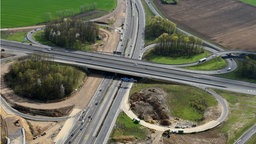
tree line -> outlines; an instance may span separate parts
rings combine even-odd
[[[47,24],[45,28],[45,32],[44,35],[46,39],[52,42],[58,46],[63,47],[81,50],[81,48],[82,44],[89,43],[95,43],[98,37],[99,33],[99,29],[97,25],[95,23],[91,22],[85,22],[81,20],[77,19],[71,19],[67,18],[61,20],[55,21]]]
[[[71,94],[71,92],[78,88],[82,83],[86,75],[86,74],[77,68],[48,61],[46,61],[40,56],[33,56],[28,59],[23,61],[16,62],[15,64],[11,65],[10,70],[4,77],[5,80],[8,86],[13,89],[15,93],[21,96],[26,97],[31,99],[35,99],[44,101],[57,99],[61,99]]]
[[[188,56],[188,57],[205,52],[202,48],[202,40],[199,39],[193,36],[189,36],[183,33],[176,31],[176,24],[166,19],[156,16],[151,19],[150,19],[149,23],[146,27],[145,34],[146,39],[153,39],[157,38],[158,45],[154,48],[152,52],[155,54],[153,55],[166,56],[176,57],[183,56]]]
[[[246,60],[242,60],[244,61],[239,65],[238,74],[242,77],[248,78],[251,79],[256,79],[256,56],[254,55],[249,55],[249,56],[244,59]]]
[[[198,54],[203,53],[204,51],[202,47],[202,40],[199,39],[194,37],[195,36],[188,36],[184,34],[179,34],[174,33],[170,35],[166,33],[163,33],[162,35],[158,37],[157,42],[158,40],[158,45],[154,48],[153,53],[157,55],[166,56],[177,57],[181,56],[185,56],[189,57]]]
[[[146,25],[145,30],[145,38],[148,39],[154,39],[158,37],[162,34],[165,33],[172,34],[176,32],[176,24],[166,19],[156,16],[154,17],[149,20],[149,24]]]

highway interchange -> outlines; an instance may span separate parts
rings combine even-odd
[[[22,51],[28,53],[45,53],[54,55],[54,60],[59,62],[83,66],[94,69],[133,76],[150,78],[151,79],[157,79],[165,81],[172,81],[200,87],[214,88],[249,94],[256,95],[256,84],[226,79],[207,75],[200,72],[190,71],[179,68],[176,66],[169,66],[150,63],[148,62],[140,61],[142,55],[145,50],[143,47],[144,46],[144,42],[145,16],[141,1],[133,0],[134,1],[126,0],[126,18],[121,39],[116,50],[125,54],[125,58],[118,55],[106,55],[95,53],[91,53],[76,51],[63,51],[62,49],[54,48],[50,51],[48,50],[49,46],[37,45],[29,45],[1,40],[1,47],[11,51]],[[127,91],[128,82],[123,82],[112,77],[106,77],[102,82],[90,103],[88,107],[82,111],[76,118],[78,122],[74,126],[69,136],[64,143],[106,143],[120,110],[120,106],[122,102],[122,97]],[[216,46],[204,41],[210,48],[214,46],[214,50],[222,51],[222,53],[215,53],[215,55],[233,53],[241,53],[241,51],[231,52],[226,52],[222,49]],[[150,2],[146,2],[152,10],[159,15]],[[232,61],[233,68],[234,70],[237,66]],[[107,102],[106,97],[112,100]],[[225,68],[222,72],[226,72]],[[107,90],[111,88],[111,92]],[[222,119],[221,122],[225,119]]]

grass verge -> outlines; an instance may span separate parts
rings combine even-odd
[[[111,141],[120,141],[128,139],[131,140],[138,139],[136,140],[141,140],[145,139],[148,133],[149,133],[148,129],[138,124],[136,124],[123,112],[121,112],[118,117],[116,122],[115,126],[111,135]]]
[[[170,110],[170,115],[184,119],[189,120],[196,121],[200,121],[203,117],[203,113],[198,111],[192,104],[196,103],[196,105],[200,107],[201,106],[205,108],[217,105],[217,102],[214,97],[202,90],[191,86],[181,85],[167,83],[151,82],[153,81],[148,82],[144,82],[138,83],[133,86],[130,94],[132,94],[146,88],[150,88],[151,87],[163,89],[167,94],[166,101]],[[202,105],[202,103],[206,104],[207,105]]]
[[[227,142],[228,144],[232,144],[248,129],[256,123],[256,115],[255,110],[256,100],[256,96],[243,94],[231,92],[220,90],[215,90],[216,92],[226,99],[229,104],[229,109],[230,113],[228,119],[224,122],[220,128],[219,127],[220,132],[225,133],[227,136],[228,141]]]
[[[210,54],[209,52],[205,51],[204,53],[200,54],[190,57],[179,57],[175,58],[173,57],[169,57],[159,56],[155,55],[151,52],[146,53],[144,57],[143,58],[148,61],[156,63],[167,64],[181,64],[192,63],[197,61],[202,58],[209,56]]]
[[[204,71],[209,70],[217,70],[225,68],[228,64],[227,64],[225,60],[220,57],[216,57],[218,58],[215,58],[211,60],[196,66],[188,67],[187,68],[187,69],[194,70],[206,70]]]
[[[1,32],[1,39],[9,40],[13,41],[24,42],[24,38],[26,37],[27,31],[13,32],[12,32],[5,31]]]

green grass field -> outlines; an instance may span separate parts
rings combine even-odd
[[[217,102],[213,96],[202,90],[194,87],[183,85],[179,85],[163,83],[154,82],[150,81],[151,82],[147,82],[141,83],[139,82],[132,87],[130,94],[132,94],[146,88],[151,88],[149,87],[159,88],[163,89],[168,95],[166,101],[170,110],[170,115],[184,119],[189,120],[196,121],[200,121],[200,120],[203,116],[203,114],[199,112],[192,107],[190,106],[190,102],[195,101],[201,101],[199,100],[205,101],[205,102],[208,106],[209,107],[217,105]]]
[[[202,64],[196,66],[188,67],[186,68],[193,70],[218,70],[226,67],[227,65],[226,61],[219,57],[218,57],[214,59],[213,59]]]
[[[1,3],[1,28],[19,27],[23,26],[27,26],[39,24],[49,20],[50,19],[54,19],[58,17],[58,13],[60,12],[67,11],[74,13],[79,13],[80,11],[80,6],[86,6],[95,5],[97,10],[103,10],[107,12],[108,12],[115,8],[116,6],[117,1],[115,0],[60,0],[23,0],[25,1],[19,0],[2,0]]]
[[[126,138],[130,137],[131,138],[135,138],[141,140],[145,139],[147,135],[148,131],[148,129],[138,124],[135,124],[125,113],[121,112],[118,117],[114,128],[111,135],[111,141],[117,141],[121,139],[122,138]]]
[[[171,57],[157,56],[152,53],[148,53],[148,54],[146,53],[144,57],[143,55],[143,59],[144,59],[151,62],[165,64],[181,64],[192,63],[197,61],[202,58],[209,56],[210,53],[206,51],[207,52],[205,52],[201,54],[196,55],[192,57],[179,57],[175,58]]]
[[[219,90],[215,90],[216,92],[226,99],[229,104],[229,107],[230,113],[227,120],[222,124],[220,128],[219,127],[220,132],[225,133],[228,139],[228,144],[233,144],[237,138],[238,138],[249,128],[254,124],[256,123],[255,104],[256,106],[256,96],[230,92],[226,91]]]
[[[256,0],[240,0],[243,2],[251,5],[256,6]]]
[[[14,41],[23,42],[25,37],[26,37],[27,31],[15,32],[10,32],[4,31],[2,32],[1,33],[1,39],[4,39]]]

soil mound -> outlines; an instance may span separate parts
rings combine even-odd
[[[162,125],[167,125],[167,126],[171,124],[170,120],[169,122],[168,108],[167,104],[165,102],[165,98],[166,94],[162,89],[154,88],[147,88],[149,89],[145,89],[137,93],[137,92],[130,97],[131,109],[132,110],[137,114],[139,118],[151,123],[155,123],[159,122]]]

